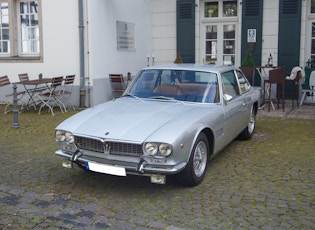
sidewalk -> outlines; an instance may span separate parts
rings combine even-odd
[[[315,103],[305,103],[297,108],[296,102],[295,100],[294,107],[293,109],[292,106],[292,101],[290,100],[286,100],[285,103],[285,111],[283,111],[281,106],[280,104],[280,109],[277,109],[277,108],[276,104],[275,106],[276,109],[274,111],[271,107],[270,112],[268,112],[268,108],[265,105],[265,108],[258,111],[257,117],[270,117],[289,118],[302,119],[315,120]]]

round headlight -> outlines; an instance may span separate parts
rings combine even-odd
[[[163,143],[165,144],[161,144],[159,147],[159,152],[164,156],[168,156],[172,153],[172,149],[171,145],[167,144]]]
[[[158,147],[156,143],[146,143],[145,146],[144,150],[145,152],[146,153],[150,155],[155,155],[157,153],[158,149]]]
[[[74,137],[72,133],[68,132],[65,133],[65,138],[66,142],[70,144],[74,143]]]
[[[57,130],[55,133],[55,138],[57,142],[61,142],[65,140],[65,132],[60,130]]]

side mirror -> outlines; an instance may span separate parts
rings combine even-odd
[[[232,96],[228,94],[224,94],[223,97],[226,102],[230,101],[231,99],[232,101],[233,96]]]

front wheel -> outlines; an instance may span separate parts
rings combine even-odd
[[[177,175],[177,178],[180,183],[186,186],[195,186],[199,184],[203,179],[204,178],[208,162],[209,150],[209,145],[208,140],[205,134],[204,133],[200,133],[194,145],[187,165],[185,169]]]
[[[255,128],[255,120],[256,116],[255,111],[253,106],[251,109],[251,111],[247,127],[239,134],[239,139],[245,140],[249,140],[253,136]]]

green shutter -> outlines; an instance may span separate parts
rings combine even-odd
[[[177,51],[181,56],[184,63],[195,63],[195,0],[177,0],[177,16],[176,14],[177,22],[177,34],[176,32],[177,40]]]
[[[286,71],[286,75],[290,75],[292,68],[299,65],[300,57],[300,46],[301,24],[301,1],[293,0],[280,0],[279,15],[279,24],[278,47],[278,66],[284,66]],[[285,90],[285,97],[288,98],[292,97],[295,90],[293,85],[286,81]]]
[[[300,54],[300,47],[301,25],[301,1],[295,0],[280,0],[279,15],[279,25],[278,48],[278,66],[284,66],[288,76],[294,66],[299,66]]]
[[[263,9],[263,0],[243,0],[242,3],[242,24],[241,57],[241,63],[245,56],[247,49],[252,49],[252,56],[254,61],[257,66],[261,65],[262,40],[262,31]],[[247,43],[247,35],[248,29],[256,29],[256,42],[252,46]]]

